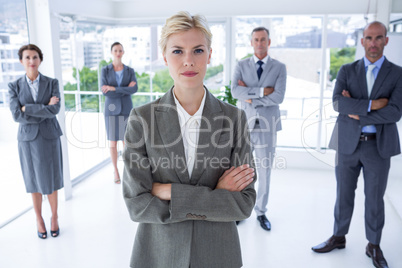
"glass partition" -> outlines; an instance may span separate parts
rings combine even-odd
[[[282,147],[303,148],[307,147],[318,148],[326,148],[332,131],[337,114],[332,107],[332,92],[337,72],[341,65],[354,60],[357,41],[357,31],[366,25],[362,15],[348,15],[346,16],[329,16],[327,25],[325,25],[323,16],[297,16],[263,17],[256,18],[242,17],[237,18],[235,31],[236,39],[235,55],[237,60],[253,55],[253,49],[250,44],[250,38],[252,29],[259,26],[264,26],[270,30],[271,45],[268,52],[271,57],[280,61],[286,65],[287,71],[287,84],[285,98],[280,107],[282,118],[282,131],[278,132],[278,146]],[[325,37],[327,41],[324,48],[322,47],[323,33],[323,27],[327,27]],[[323,119],[319,125],[320,102],[322,103]],[[323,92],[321,96],[321,77],[325,77]],[[323,54],[325,58],[326,66],[323,66]],[[325,76],[320,76],[323,69]],[[319,145],[316,140],[320,140]]]
[[[9,107],[8,83],[17,79],[25,74],[23,66],[21,65],[17,54],[20,47],[28,43],[28,29],[25,4],[25,0],[16,0],[12,1],[2,1],[0,11],[0,125],[2,130],[0,132],[0,164],[2,175],[0,182],[0,226],[23,211],[32,206],[31,196],[26,192],[19,161],[17,139],[18,123],[13,120]]]

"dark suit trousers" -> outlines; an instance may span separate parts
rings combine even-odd
[[[385,159],[380,157],[377,148],[376,140],[360,141],[358,146],[354,153],[350,155],[346,155],[338,152],[336,157],[337,159],[335,170],[337,182],[337,194],[334,214],[335,218],[334,231],[334,235],[339,236],[347,235],[353,212],[354,204],[355,190],[357,186],[357,182],[361,169],[363,169],[365,201],[365,223],[366,237],[368,241],[374,244],[379,244],[381,239],[381,235],[384,224],[384,202],[383,198],[386,188],[390,164],[390,158]]]

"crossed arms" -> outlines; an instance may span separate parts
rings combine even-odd
[[[103,67],[101,75],[101,89],[103,94],[108,97],[113,98],[120,98],[126,95],[130,95],[135,93],[138,89],[136,77],[133,69],[129,68],[129,79],[130,83],[127,86],[123,87],[116,87],[108,85],[111,83],[107,80],[107,69]]]
[[[264,86],[262,97],[260,96],[261,91],[261,87],[250,86],[256,82],[249,80],[251,79],[246,80],[246,73],[250,73],[249,66],[250,65],[245,65],[239,62],[236,66],[232,80],[232,93],[233,97],[245,102],[250,103],[254,108],[257,106],[271,106],[278,105],[282,103],[284,98],[286,87],[286,69],[285,65],[277,62],[273,63],[275,64],[269,71],[268,75],[273,76],[269,78],[271,78],[272,84]]]
[[[203,182],[196,185],[181,183],[177,180],[175,171],[171,168],[160,170],[153,169],[151,163],[153,158],[158,158],[166,156],[166,152],[153,150],[148,132],[144,130],[150,122],[150,117],[144,120],[137,114],[136,109],[132,109],[125,137],[126,145],[123,155],[125,166],[125,171],[123,183],[123,195],[132,220],[145,223],[158,223],[162,224],[180,222],[190,220],[185,216],[189,213],[206,216],[205,220],[212,221],[226,222],[245,219],[250,215],[255,202],[256,194],[254,188],[254,169],[250,168],[247,156],[250,152],[250,147],[246,140],[248,133],[246,116],[243,112],[238,124],[242,124],[240,128],[234,128],[235,132],[234,136],[235,144],[242,144],[229,150],[230,165],[237,166],[221,172],[221,176],[211,177],[211,174],[218,174],[213,170],[204,172]],[[133,155],[140,165],[133,165],[130,160]],[[207,182],[216,182],[215,187],[205,184]]]
[[[52,79],[51,82],[51,97],[47,105],[39,103],[21,104],[19,99],[18,86],[18,82],[9,83],[10,107],[14,121],[21,123],[39,123],[47,118],[51,118],[55,117],[58,113],[60,109],[60,95],[58,81],[57,79]]]
[[[354,92],[348,89],[347,78],[347,67],[342,66],[338,74],[337,80],[333,96],[333,102],[334,110],[355,120],[359,120],[362,126],[380,124],[396,123],[400,119],[402,110],[402,76],[397,77],[396,83],[395,83],[393,88],[383,88],[382,90],[386,97],[382,97],[371,101],[371,108],[368,112],[370,100],[361,98],[354,96]]]

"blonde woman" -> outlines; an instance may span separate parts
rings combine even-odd
[[[149,104],[133,109],[130,116],[125,137],[126,144],[123,155],[125,166],[123,185],[124,198],[132,220],[140,223],[138,227],[131,259],[131,267],[151,268],[184,267],[234,268],[242,266],[242,262],[239,239],[235,221],[248,218],[252,211],[256,196],[254,188],[254,169],[250,167],[251,158],[246,119],[244,112],[215,98],[203,85],[206,70],[211,58],[211,33],[204,17],[198,15],[192,16],[186,12],[180,12],[168,19],[162,30],[160,44],[165,62],[174,81],[173,87],[161,98]]]

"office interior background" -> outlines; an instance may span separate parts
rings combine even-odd
[[[278,144],[272,179],[270,209],[277,209],[277,218],[294,211],[282,225],[292,229],[307,226],[298,232],[309,238],[301,253],[309,256],[296,267],[370,267],[371,263],[362,259],[349,266],[347,260],[352,261],[354,254],[363,255],[365,243],[351,253],[336,253],[326,259],[311,254],[309,247],[331,236],[333,208],[335,200],[334,151],[326,149],[338,114],[332,109],[332,94],[337,72],[341,65],[361,58],[364,54],[360,41],[363,27],[370,21],[378,20],[389,26],[389,42],[384,54],[392,62],[402,65],[402,0],[308,0],[304,1],[290,0],[253,0],[242,2],[205,0],[196,2],[175,0],[167,1],[111,0],[0,0],[0,171],[0,267],[23,267],[16,265],[23,263],[12,249],[17,250],[23,244],[35,246],[35,263],[44,267],[111,267],[128,267],[131,247],[136,228],[124,210],[120,187],[112,184],[112,173],[103,115],[104,99],[99,88],[100,69],[111,61],[110,46],[115,41],[121,42],[126,50],[122,61],[136,70],[139,90],[132,98],[135,107],[154,100],[164,94],[173,85],[158,44],[161,29],[167,17],[181,10],[206,15],[213,34],[212,57],[204,83],[215,96],[222,95],[231,82],[232,72],[237,61],[252,54],[250,35],[252,29],[262,25],[270,29],[271,45],[269,49],[270,56],[286,64],[288,74],[285,101],[280,105],[283,129],[278,135]],[[16,137],[18,126],[12,119],[8,104],[8,83],[25,74],[17,54],[19,48],[26,43],[34,43],[42,49],[45,57],[39,70],[44,74],[58,79],[62,96],[62,109],[57,117],[63,129],[62,143],[65,188],[59,191],[61,230],[67,229],[67,215],[82,215],[90,230],[98,223],[90,220],[99,216],[99,221],[112,217],[116,220],[98,234],[91,243],[99,247],[103,236],[128,236],[128,242],[123,251],[104,252],[108,260],[93,266],[86,254],[76,254],[74,247],[80,240],[79,233],[68,240],[63,248],[74,257],[51,257],[44,261],[40,254],[43,241],[35,241],[31,196],[26,193],[20,169]],[[385,198],[387,206],[384,234],[384,252],[391,267],[402,267],[402,260],[397,242],[402,240],[402,156],[392,157],[389,182]],[[293,267],[297,260],[285,260],[285,253],[268,255],[276,250],[287,251],[282,239],[292,235],[283,229],[280,237],[255,237],[267,248],[268,265],[245,258],[265,258],[252,252],[256,246],[252,237],[260,234],[247,229],[258,228],[251,218],[239,227],[242,241],[252,244],[243,250],[245,267]],[[355,241],[364,241],[364,222],[363,187],[359,182],[354,220],[359,233]],[[110,215],[101,211],[104,198],[111,198],[119,208]],[[94,217],[84,204],[74,206],[78,200],[97,206]],[[104,242],[113,248],[122,246],[118,239],[110,238],[109,242]],[[97,251],[79,246],[76,250]],[[273,222],[273,234],[279,219]],[[62,233],[60,241],[70,234]],[[120,171],[124,166],[119,159]],[[299,238],[290,239],[298,244]],[[399,134],[402,129],[398,122]]]

